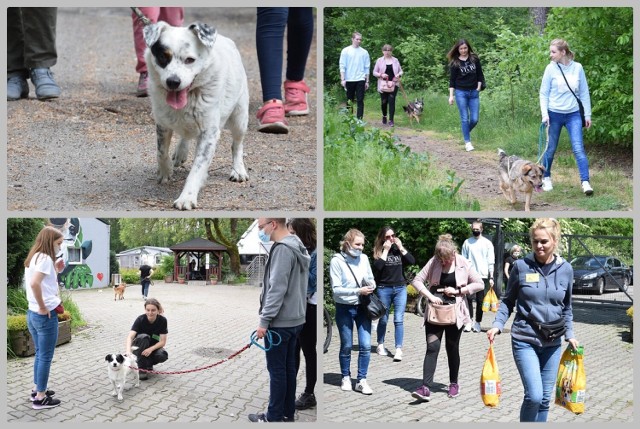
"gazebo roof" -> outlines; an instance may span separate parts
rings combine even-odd
[[[217,242],[208,240],[203,238],[198,237],[191,240],[169,247],[173,252],[196,251],[227,251],[227,248],[223,245]]]

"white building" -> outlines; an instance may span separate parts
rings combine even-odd
[[[116,257],[121,268],[138,268],[142,265],[147,265],[153,267],[160,265],[163,256],[167,255],[173,257],[173,252],[171,249],[163,247],[147,246],[142,246],[126,250],[117,254]]]

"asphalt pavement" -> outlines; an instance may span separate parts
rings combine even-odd
[[[152,374],[137,387],[126,389],[122,403],[110,395],[111,387],[107,374],[106,354],[124,352],[125,339],[135,318],[145,311],[139,285],[129,285],[124,300],[115,301],[112,289],[80,290],[71,292],[87,323],[87,327],[73,334],[71,342],[56,347],[48,385],[62,402],[58,408],[34,411],[28,398],[33,376],[33,357],[12,359],[7,361],[7,419],[8,423],[25,422],[68,423],[97,422],[160,422],[175,423],[208,422],[248,422],[248,414],[266,410],[269,396],[269,381],[264,351],[254,345],[236,357],[205,370],[174,374]],[[151,287],[149,296],[157,298],[163,306],[168,322],[167,361],[154,367],[155,371],[169,373],[187,371],[209,366],[219,362],[250,343],[250,335],[258,325],[259,288],[245,285],[218,285],[212,286],[168,284],[156,281]],[[296,412],[296,422],[316,421],[316,408]],[[305,388],[304,360],[298,375],[297,395]]]

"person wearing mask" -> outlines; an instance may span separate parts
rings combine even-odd
[[[488,292],[489,288],[494,286],[494,281],[493,276],[494,272],[495,258],[494,247],[491,241],[482,236],[483,226],[481,222],[476,221],[471,224],[472,234],[463,244],[461,253],[463,257],[470,261],[475,270],[480,274],[484,283],[484,288],[475,294],[476,309],[475,314],[475,324],[471,323],[465,325],[465,332],[473,331],[476,332],[481,332],[481,323],[483,315],[482,304],[486,292]],[[473,318],[473,307],[474,295],[468,295],[467,297],[470,314]],[[499,294],[496,289],[496,294],[499,299]]]

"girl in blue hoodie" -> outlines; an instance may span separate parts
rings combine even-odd
[[[539,323],[548,323],[564,321],[564,337],[575,350],[579,345],[574,336],[572,321],[572,292],[573,270],[569,263],[556,254],[560,240],[560,225],[556,219],[543,218],[536,219],[530,229],[530,238],[533,252],[524,258],[515,262],[509,278],[506,291],[491,329],[486,333],[491,342],[504,328],[505,324],[515,307],[516,313],[511,329],[512,352],[524,387],[524,397],[520,412],[520,422],[546,422],[554,389],[562,351],[562,337],[549,339],[535,326]]]

